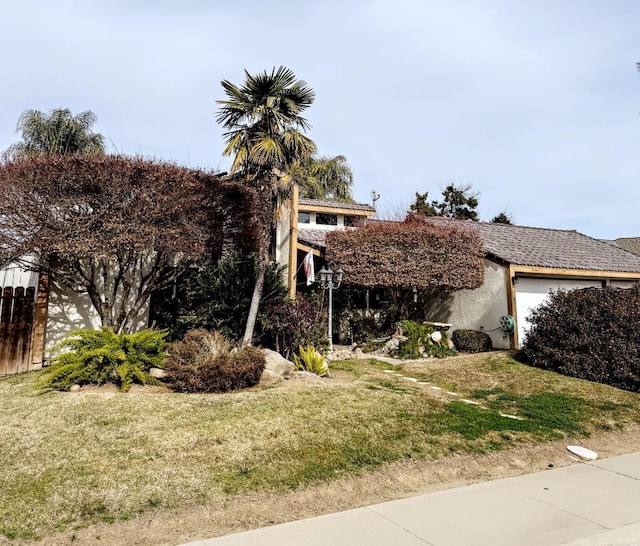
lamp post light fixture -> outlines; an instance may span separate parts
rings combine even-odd
[[[332,335],[332,316],[333,306],[332,301],[333,297],[332,294],[334,289],[338,289],[343,279],[343,271],[340,267],[334,272],[333,270],[327,267],[323,266],[319,272],[320,284],[323,290],[328,289],[328,328],[329,350],[330,354],[333,350]]]

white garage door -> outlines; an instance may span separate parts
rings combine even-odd
[[[580,288],[597,287],[601,287],[602,283],[598,280],[562,279],[536,278],[518,277],[518,283],[516,286],[516,307],[517,311],[516,322],[518,330],[518,339],[521,347],[524,340],[525,335],[528,330],[530,325],[527,319],[532,309],[536,308],[546,300],[551,290],[565,290],[567,291]]]

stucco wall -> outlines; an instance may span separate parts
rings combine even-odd
[[[49,353],[52,347],[66,335],[71,332],[78,329],[96,329],[100,327],[101,323],[99,316],[86,293],[78,293],[52,279],[50,285],[48,305],[48,316],[45,340],[45,350]],[[147,303],[143,308],[135,321],[131,330],[136,331],[147,328],[149,319],[149,307]]]
[[[430,316],[431,320],[453,323],[453,330],[461,329],[484,330],[492,339],[494,348],[508,349],[510,341],[499,328],[499,317],[508,313],[506,290],[506,270],[502,267],[485,259],[485,277],[483,285],[476,289],[457,291],[449,295],[446,300],[432,303],[429,307]]]

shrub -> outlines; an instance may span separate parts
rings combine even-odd
[[[68,390],[74,384],[80,385],[113,383],[123,391],[128,391],[132,383],[157,385],[162,383],[148,374],[150,367],[162,367],[166,346],[166,331],[149,329],[131,334],[117,334],[106,326],[98,330],[78,330],[65,337],[54,349],[61,352],[52,358],[51,364],[42,371],[38,383],[40,387]]]
[[[347,231],[338,230],[328,232],[326,236],[326,260],[340,265],[349,283],[368,288],[388,287],[424,290],[439,288],[450,290],[471,289],[481,286],[484,278],[483,245],[478,234],[461,223],[410,215],[405,222],[388,222],[369,224],[365,227]]]
[[[430,356],[440,358],[456,355],[457,351],[449,348],[446,332],[440,332],[441,336],[440,342],[435,342],[430,335],[437,331],[431,324],[425,323],[423,324],[407,320],[403,320],[398,323],[398,327],[407,338],[406,340],[400,342],[398,349],[398,357],[405,359],[416,359]]]
[[[183,339],[170,345],[165,362],[165,369],[167,373],[167,380],[173,389],[180,392],[223,392],[245,388],[257,384],[265,367],[265,358],[261,351],[254,347],[248,347],[230,352],[230,343],[219,333],[200,329],[187,332]]]
[[[528,361],[534,366],[559,372],[567,375],[608,384],[640,393],[640,288],[637,284],[632,289],[624,290],[608,288],[602,289],[589,288],[567,292],[561,291],[551,293],[549,300],[532,312],[529,318],[531,327],[525,338],[523,350]]]
[[[493,349],[491,337],[486,332],[464,329],[458,329],[453,332],[451,338],[453,343],[457,350],[470,353],[488,352]]]
[[[268,312],[265,329],[267,334],[264,340],[264,345],[272,348],[286,358],[292,359],[297,347],[311,345],[318,347],[324,347],[328,345],[326,325],[324,318],[314,306],[307,299],[300,299],[293,302],[288,302],[273,306]]]
[[[169,329],[169,339],[175,341],[183,338],[187,331],[200,328],[221,333],[231,339],[239,339],[243,336],[258,269],[257,258],[242,252],[232,252],[214,263],[206,262],[188,270],[176,283],[175,292],[173,286],[154,294],[152,310],[152,319],[161,327]],[[283,281],[282,268],[274,263],[267,268],[254,339],[260,339],[268,322],[267,315],[272,307],[283,302],[287,294]]]
[[[328,365],[326,361],[325,356],[312,346],[308,346],[305,350],[304,346],[299,346],[299,354],[293,356],[294,365],[296,370],[308,371],[321,376],[326,375],[328,371]]]

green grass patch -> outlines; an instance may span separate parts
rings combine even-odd
[[[0,379],[0,462],[0,534],[8,539],[31,540],[99,522],[123,521],[149,511],[205,505],[260,491],[284,491],[366,472],[390,463],[446,457],[458,453],[484,453],[523,443],[543,442],[563,436],[585,436],[594,431],[617,428],[640,421],[640,395],[561,376],[515,363],[509,358],[488,354],[427,362],[420,368],[403,365],[404,375],[428,377],[435,385],[456,384],[461,395],[479,400],[487,409],[456,402],[432,390],[384,372],[394,366],[376,360],[331,362],[331,371],[340,371],[345,383],[327,381],[323,386],[278,387],[214,395],[84,390],[78,393],[44,392],[34,389],[34,373]],[[522,421],[500,417],[499,412],[527,417]]]

